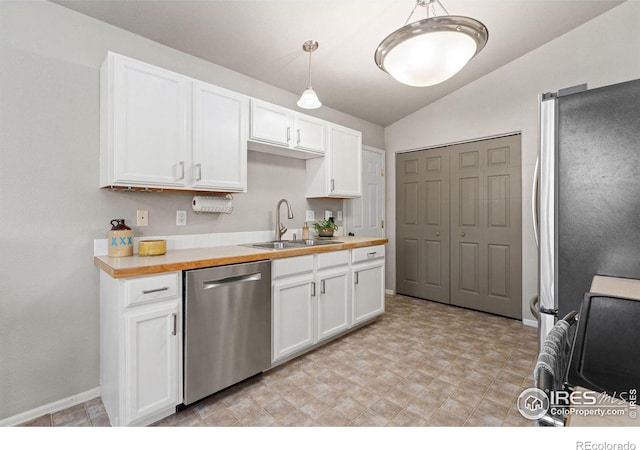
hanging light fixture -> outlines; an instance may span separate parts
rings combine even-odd
[[[309,59],[308,82],[306,90],[302,94],[297,104],[300,107],[306,109],[317,109],[322,105],[318,98],[316,93],[311,85],[311,53],[317,49],[319,45],[318,41],[310,40],[304,42],[302,47],[304,51],[309,53]]]
[[[451,16],[439,0],[418,0],[404,26],[387,36],[379,45],[375,53],[375,61],[379,68],[403,84],[419,87],[435,85],[448,79],[458,72],[478,53],[483,49],[488,39],[488,30],[482,23],[472,18],[461,16]],[[407,24],[416,10],[418,6],[427,8],[427,18]],[[437,16],[435,10],[436,3],[440,6],[446,15]]]

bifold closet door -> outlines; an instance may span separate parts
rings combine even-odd
[[[433,300],[444,303],[450,303],[449,262],[449,236],[450,230],[449,215],[449,156],[447,148],[398,154],[396,161],[396,205],[397,293]]]
[[[510,136],[450,146],[451,169],[451,304],[516,318],[522,317],[521,243],[521,186],[520,135]]]

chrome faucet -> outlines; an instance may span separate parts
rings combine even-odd
[[[285,203],[288,209],[288,218],[293,220],[294,216],[291,207],[286,199],[281,199],[278,203],[276,209],[276,214],[275,241],[281,241],[283,236],[286,232],[288,228],[284,227],[280,221],[280,207],[282,203]]]

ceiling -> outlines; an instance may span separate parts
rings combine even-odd
[[[472,17],[484,23],[489,31],[489,39],[485,48],[459,73],[452,78],[436,86],[419,88],[402,85],[376,67],[373,58],[377,45],[389,34],[404,24],[415,4],[415,0],[195,0],[55,0],[56,3],[184,52],[217,64],[299,95],[307,86],[308,54],[302,51],[302,43],[310,38],[319,42],[319,49],[312,54],[312,84],[324,105],[383,126],[388,125],[452,92],[586,22],[621,3],[617,0],[441,0],[450,14]],[[424,9],[418,8],[412,21],[425,17]]]

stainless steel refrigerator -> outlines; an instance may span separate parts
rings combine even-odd
[[[538,297],[540,338],[542,342],[553,325],[556,317],[561,318],[572,310],[578,310],[595,274],[628,278],[640,278],[640,79],[595,89],[572,88],[542,95],[540,105],[540,128],[539,189],[533,190],[539,194],[533,203],[538,206],[539,266],[539,292]]]

